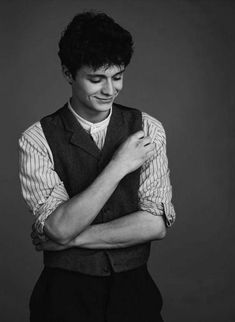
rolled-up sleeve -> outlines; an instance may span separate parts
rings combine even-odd
[[[37,123],[25,132],[22,135],[19,140],[19,172],[22,194],[24,199],[33,215],[35,216],[35,226],[38,233],[43,234],[43,227],[47,218],[59,205],[69,199],[69,197],[63,184],[58,175],[54,170],[53,160],[45,138],[39,123]]]
[[[154,215],[160,215],[164,217],[167,227],[171,227],[174,222],[176,217],[174,207],[172,203],[172,187],[170,181],[170,172],[168,166],[168,161],[166,153],[166,138],[164,129],[161,123],[147,114],[143,112],[143,129],[146,135],[151,137],[152,141],[155,145],[155,153],[150,159],[145,162],[141,169],[139,193],[139,206],[141,210],[146,211]]]

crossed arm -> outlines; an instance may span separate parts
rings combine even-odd
[[[95,225],[90,225],[101,209],[114,191],[120,181],[124,176],[140,167],[144,162],[154,154],[154,145],[149,137],[143,137],[143,131],[139,131],[127,139],[116,152],[109,164],[90,186],[84,191],[59,206],[47,219],[44,226],[44,232],[48,239],[44,241],[34,230],[31,235],[34,243],[37,250],[60,250],[71,247],[96,248],[116,248],[125,247],[155,239],[162,239],[166,233],[166,227],[162,216],[154,216],[146,211],[139,211],[114,220],[106,223]]]
[[[33,231],[31,235],[35,249],[39,251],[44,250],[50,250],[57,251],[73,247],[78,247],[94,249],[109,249],[126,247],[152,240],[165,238],[166,232],[166,227],[162,216],[154,216],[147,212],[139,211],[132,214],[114,220],[107,223],[89,226],[77,236],[66,244],[60,244],[48,238],[46,240],[40,237],[37,232]]]

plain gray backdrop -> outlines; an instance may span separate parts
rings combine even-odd
[[[173,188],[173,201],[177,214],[177,221],[163,241],[153,243],[149,268],[164,297],[163,315],[166,322],[235,322],[234,247],[234,161],[234,101],[235,1],[174,1],[104,0],[22,1],[1,1],[1,125],[1,275],[0,288],[1,318],[3,322],[28,321],[28,304],[29,296],[42,268],[42,254],[36,252],[31,244],[30,234],[33,217],[27,209],[21,196],[18,175],[18,139],[23,130],[43,116],[52,112],[62,106],[70,96],[70,89],[61,74],[59,61],[57,57],[57,45],[61,32],[76,13],[89,9],[103,10],[132,33],[135,41],[135,54],[125,76],[124,88],[118,99],[121,104],[138,108],[151,114],[162,122],[167,134],[167,148]]]

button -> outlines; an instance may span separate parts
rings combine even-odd
[[[107,219],[110,218],[111,214],[111,213],[110,209],[105,209],[103,212],[103,217],[104,215]]]
[[[109,271],[108,267],[104,267],[103,270],[105,273],[109,273]]]

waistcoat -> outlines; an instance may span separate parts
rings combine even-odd
[[[70,198],[86,189],[96,178],[110,161],[114,153],[117,149],[129,136],[137,131],[142,129],[142,117],[140,111],[117,104],[114,104],[110,122],[108,126],[104,145],[101,151],[99,150],[92,138],[82,127],[68,108],[66,104],[56,112],[43,118],[41,124],[43,131],[52,152],[54,161],[54,168],[64,185]],[[120,272],[136,268],[146,263],[148,259],[150,250],[150,242],[129,247],[113,249],[88,249],[75,247],[60,251],[44,251],[44,266],[57,267],[90,275],[103,276],[110,275],[111,271]],[[94,220],[91,224],[101,224],[129,214],[138,211],[138,196],[140,168],[127,175],[121,180],[113,193]]]

